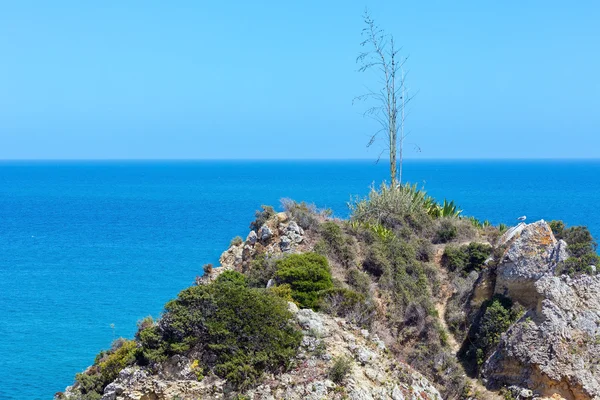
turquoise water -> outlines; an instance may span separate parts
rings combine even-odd
[[[164,303],[192,283],[204,263],[216,261],[233,236],[246,235],[255,210],[262,204],[279,205],[279,198],[286,197],[314,202],[319,206],[332,208],[337,216],[345,217],[350,194],[366,194],[371,183],[386,178],[386,166],[366,161],[281,161],[257,162],[212,161],[204,162],[0,162],[0,399],[48,399],[72,382],[74,374],[93,362],[95,354],[118,336],[132,337],[136,321],[148,315],[158,316]],[[595,236],[600,235],[600,161],[407,161],[405,165],[406,179],[423,185],[433,197],[455,199],[468,215],[512,225],[518,216],[527,214],[528,220],[561,218],[570,224],[588,224]]]

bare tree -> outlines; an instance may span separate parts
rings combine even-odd
[[[369,13],[365,11],[363,18],[366,26],[362,31],[363,41],[360,46],[368,48],[366,52],[361,52],[356,60],[360,65],[359,72],[375,69],[380,75],[381,88],[377,90],[367,89],[366,93],[355,98],[355,100],[373,100],[376,104],[366,110],[364,114],[378,122],[381,128],[372,135],[367,145],[368,147],[372,145],[380,134],[384,134],[386,141],[386,146],[379,156],[378,162],[385,150],[389,151],[390,174],[392,186],[402,183],[403,146],[406,135],[404,127],[406,115],[406,106],[412,98],[407,98],[407,91],[405,83],[406,75],[404,67],[408,57],[402,57],[399,53],[400,49],[396,48],[393,36],[387,34],[375,24]]]

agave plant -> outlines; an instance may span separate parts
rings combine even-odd
[[[472,216],[468,216],[470,217],[466,217],[466,218],[474,227],[479,228],[483,228],[484,225],[476,218]]]
[[[373,224],[375,225],[370,225],[370,228],[381,240],[386,241],[392,238],[394,235],[393,231],[387,228],[380,224]]]
[[[448,202],[445,198],[444,201],[443,205],[441,205],[440,210],[440,217],[458,217],[462,212],[462,210],[458,208],[458,206],[452,201]]]

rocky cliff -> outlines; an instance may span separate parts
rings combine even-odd
[[[62,399],[143,400],[186,399],[385,399],[498,398],[498,390],[509,387],[515,397],[559,397],[571,400],[600,399],[600,278],[596,275],[559,276],[559,268],[569,258],[568,243],[556,239],[550,226],[544,221],[517,225],[500,236],[495,228],[474,230],[468,222],[455,218],[436,223],[416,234],[368,223],[352,224],[307,213],[306,209],[300,209],[304,214],[285,213],[257,214],[261,222],[244,239],[235,241],[220,257],[220,266],[197,280],[196,284],[209,286],[227,271],[241,273],[254,283],[254,290],[279,289],[277,296],[290,296],[290,287],[277,277],[277,263],[290,255],[316,251],[328,256],[333,289],[325,289],[320,313],[288,303],[294,324],[302,333],[301,344],[286,369],[268,372],[255,384],[239,389],[211,367],[198,368],[198,360],[207,359],[197,352],[183,351],[151,364],[127,361],[109,384],[102,387],[101,397],[87,397],[82,387],[88,378],[102,370],[102,363],[91,367],[76,384],[57,397]],[[459,362],[467,362],[457,350],[461,345],[449,336],[445,310],[450,297],[457,298],[464,323],[475,324],[480,320],[471,317],[497,296],[507,298],[523,307],[524,313],[501,332],[491,332],[499,338],[488,350],[475,379],[468,380]],[[448,223],[467,233],[450,243],[436,244],[435,228],[447,230]],[[443,261],[451,246],[463,270],[452,269]],[[466,330],[476,327],[460,328],[459,322],[456,340],[469,342]],[[489,243],[495,244],[494,256],[487,259],[482,255]],[[336,377],[333,370],[344,367],[343,377]],[[310,281],[312,272],[301,278]]]
[[[499,244],[507,247],[497,268],[496,291],[518,301],[527,308],[527,312],[504,334],[498,347],[484,365],[483,375],[490,386],[498,388],[503,385],[516,385],[530,389],[542,396],[559,395],[567,399],[585,399],[600,398],[600,277],[587,275],[571,278],[565,275],[555,276],[554,271],[558,264],[567,258],[566,243],[555,239],[549,226],[543,220],[529,225],[522,224],[506,233]]]

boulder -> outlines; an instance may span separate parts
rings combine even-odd
[[[265,224],[260,227],[260,228],[258,232],[258,237],[259,237],[261,241],[265,242],[269,240],[272,237],[273,233],[270,227]]]
[[[553,273],[558,263],[565,260],[567,256],[565,242],[556,240],[549,225],[542,220],[531,224],[520,224],[516,227],[506,232],[500,240],[500,244],[506,246],[502,259],[496,270],[496,278],[495,293],[505,295],[527,307],[536,306],[539,300],[539,295],[534,286],[535,282],[544,275]]]
[[[248,235],[246,239],[246,243],[253,245],[257,242],[258,238],[258,237],[255,231],[253,229]]]

